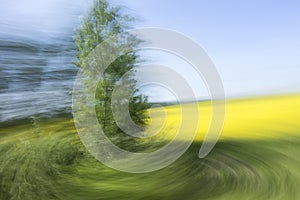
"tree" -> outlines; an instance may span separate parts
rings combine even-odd
[[[99,44],[114,35],[125,33],[130,28],[130,24],[135,20],[131,16],[124,14],[121,7],[113,7],[105,0],[95,0],[92,8],[87,16],[83,21],[80,28],[76,31],[75,40],[78,50],[77,57],[78,61],[74,64],[79,68],[83,66],[83,63],[88,54]],[[115,136],[123,132],[115,122],[111,106],[113,91],[118,84],[121,77],[127,72],[134,69],[134,67],[141,61],[136,51],[132,51],[117,58],[105,71],[101,80],[99,80],[96,95],[97,104],[95,107],[98,120],[106,134],[110,136]],[[133,74],[127,77],[126,81],[128,86],[130,86],[129,90],[133,88],[133,95],[130,99],[128,105],[131,118],[136,124],[143,127],[147,122],[147,114],[146,110],[149,106],[146,96],[137,93],[140,93],[136,88],[136,81]],[[138,46],[142,41],[137,38],[133,35],[131,35],[131,40],[127,42],[134,47]],[[115,45],[119,45],[120,41],[116,41]]]

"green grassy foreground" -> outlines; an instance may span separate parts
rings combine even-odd
[[[263,139],[230,137],[222,139],[204,160],[197,157],[201,144],[201,140],[196,140],[186,153],[173,164],[159,171],[143,174],[135,174],[123,173],[106,167],[94,159],[81,144],[71,119],[56,119],[45,121],[35,121],[34,123],[0,128],[0,199],[42,200],[53,199],[73,200],[116,199],[145,199],[158,200],[163,199],[178,200],[185,199],[189,200],[210,199],[260,199],[289,200],[300,199],[300,192],[298,188],[300,184],[300,135],[295,128],[293,134],[277,129],[272,130],[283,137]],[[294,124],[285,124],[289,128]]]

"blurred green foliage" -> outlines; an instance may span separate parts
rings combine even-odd
[[[117,139],[115,142],[120,142],[122,138],[127,137],[116,123],[111,106],[112,104],[112,95],[115,88],[118,84],[126,85],[121,93],[130,93],[133,95],[127,99],[120,94],[121,97],[115,103],[119,106],[125,106],[129,107],[129,114],[134,123],[141,127],[145,126],[148,118],[146,110],[149,108],[147,97],[139,93],[138,89],[136,87],[136,81],[134,77],[134,68],[141,60],[135,50],[133,50],[120,56],[110,64],[105,70],[102,77],[99,81],[95,96],[97,101],[95,108],[98,120],[104,131],[109,137]],[[113,40],[113,44],[109,44],[116,48],[121,48],[127,46],[133,49],[139,45],[142,41],[132,34],[126,32],[134,20],[132,17],[124,13],[122,7],[112,6],[105,0],[96,0],[88,15],[84,19],[80,27],[76,32],[75,39],[78,49],[76,66],[80,68],[84,67],[85,63],[84,63],[90,52],[96,48],[100,44],[116,35],[127,34],[126,38],[120,38]],[[96,65],[100,67],[104,66],[111,56],[108,51],[97,51]],[[129,71],[133,72],[132,74],[128,76],[120,82],[121,78]],[[125,104],[127,100],[129,103]],[[125,119],[127,116],[123,115]]]

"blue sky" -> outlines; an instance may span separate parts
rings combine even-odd
[[[223,80],[226,94],[229,97],[275,94],[282,93],[300,92],[300,1],[293,1],[265,0],[261,1],[255,0],[249,1],[228,0],[224,1],[208,0],[191,0],[187,1],[173,0],[114,0],[112,4],[121,4],[127,7],[127,11],[139,18],[136,27],[159,27],[175,30],[189,37],[203,47],[214,62]],[[0,25],[2,36],[5,32],[5,24],[13,24],[15,28],[19,28],[23,32],[17,31],[21,35],[48,37],[67,30],[66,27],[73,27],[78,21],[80,15],[84,14],[89,4],[89,0],[80,0],[76,1],[66,0],[0,0]],[[160,59],[161,64],[174,65],[175,68],[185,68],[183,63],[166,55],[151,53]],[[200,96],[207,96],[202,84],[195,81],[190,83],[196,88],[202,88],[196,93]],[[5,34],[13,34],[7,30]]]
[[[130,0],[123,3],[130,8],[132,13],[143,19],[137,25],[144,26],[149,26],[169,28],[180,32],[188,36],[194,40],[205,49],[216,65],[223,80],[227,97],[275,94],[295,92],[300,92],[300,2],[298,1],[257,0],[247,1],[229,0],[225,1],[207,0],[194,0],[190,1],[168,0],[161,1],[157,0],[147,1],[143,0],[139,1],[134,0]]]

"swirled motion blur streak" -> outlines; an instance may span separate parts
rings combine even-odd
[[[300,122],[299,53],[300,39],[299,14],[300,4],[296,1],[233,1],[190,1],[169,0],[137,1],[123,1],[126,9],[142,18],[139,22],[143,26],[160,26],[177,30],[189,36],[203,45],[215,63],[223,80],[226,94],[229,98],[226,102],[226,117],[219,141],[207,157],[199,159],[198,154],[211,120],[212,110],[211,102],[199,94],[199,102],[195,102],[199,109],[199,126],[196,133],[196,137],[189,149],[177,160],[167,167],[153,172],[136,174],[117,171],[102,164],[94,158],[82,144],[77,133],[71,113],[71,92],[77,69],[71,64],[75,60],[76,48],[72,39],[73,28],[78,26],[78,17],[87,9],[86,1],[56,0],[10,0],[0,0],[0,194],[0,200],[44,200],[53,199],[72,200],[111,199],[124,200],[151,200],[155,199],[172,200],[226,199],[291,200],[300,199]],[[128,150],[151,152],[163,146],[175,137],[181,118],[181,107],[159,91],[148,91],[144,94],[155,94],[152,101],[161,103],[161,107],[152,107],[147,111],[151,117],[151,128],[160,132],[149,139],[143,140],[140,146],[128,146]],[[167,58],[161,65],[170,64],[180,71],[181,64]],[[193,89],[202,87],[200,82],[194,82],[193,75],[181,73],[190,78]],[[188,110],[192,108],[189,101],[181,105]],[[180,145],[187,138],[179,136],[176,141]],[[191,131],[187,125],[185,132]],[[111,4],[119,4],[115,0]]]

